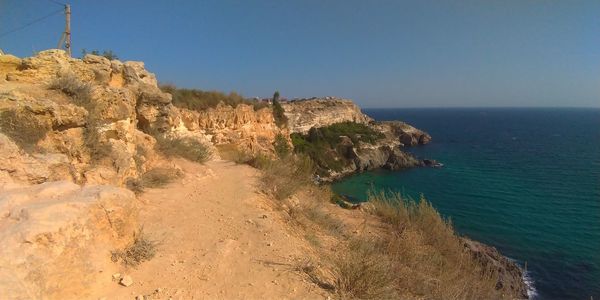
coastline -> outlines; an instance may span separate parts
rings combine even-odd
[[[501,253],[494,247],[471,239],[467,236],[462,237],[481,245],[484,250],[473,251],[475,256],[484,257],[483,265],[491,263],[501,265],[503,270],[506,270],[505,279],[499,279],[503,286],[506,282],[519,293],[521,298],[526,299],[534,299],[537,295],[533,278],[529,272],[523,267],[519,265],[516,261]],[[424,159],[418,159],[414,154],[406,150],[413,146],[421,146],[425,147],[433,139],[430,135],[409,125],[413,130],[408,131],[411,133],[418,131],[416,138],[413,135],[413,141],[408,140],[407,144],[394,142],[401,141],[403,136],[407,133],[401,131],[398,135],[398,131],[388,130],[394,134],[388,135],[386,141],[387,145],[392,145],[402,153],[418,162],[395,168],[391,168],[384,163],[377,165],[371,165],[371,167],[362,169],[360,167],[350,168],[342,172],[331,172],[332,176],[323,181],[330,185],[342,182],[349,177],[360,173],[383,169],[391,171],[396,171],[413,168],[428,167],[424,163]],[[370,126],[377,126],[381,124],[389,124],[395,122],[405,123],[398,121],[376,121],[369,116],[367,117],[373,121],[368,122]],[[343,207],[356,207],[351,202]],[[425,135],[428,137],[424,140],[420,137]],[[358,154],[352,157],[358,160]],[[359,166],[361,162],[357,161],[355,165]],[[480,251],[487,254],[481,255]],[[352,152],[357,153],[356,148]],[[468,247],[465,248],[472,250]]]

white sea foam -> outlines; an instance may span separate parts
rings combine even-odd
[[[534,282],[529,271],[524,271],[523,274],[523,280],[527,287],[527,292],[529,299],[536,299],[538,294],[534,284]]]

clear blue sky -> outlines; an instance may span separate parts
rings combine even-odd
[[[72,1],[74,54],[80,55],[81,49],[113,49],[123,60],[142,60],[161,80],[181,86],[212,90],[237,91],[248,97],[271,95],[277,88],[286,98],[333,95],[354,99],[363,107],[499,106],[600,106],[600,1],[552,0],[410,1],[321,0],[225,1],[87,1]],[[21,57],[56,46],[63,24],[62,16],[58,14],[19,32],[0,37],[0,48]],[[60,8],[48,0],[0,0],[0,34]]]

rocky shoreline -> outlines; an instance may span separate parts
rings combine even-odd
[[[320,177],[323,182],[334,182],[356,173],[378,169],[398,170],[415,167],[438,167],[442,165],[436,161],[429,159],[418,159],[406,151],[406,148],[415,146],[428,144],[432,139],[429,134],[401,121],[383,121],[379,122],[362,113],[359,107],[350,100],[334,98],[324,99],[318,98],[287,103],[283,106],[288,117],[288,126],[291,132],[302,133],[306,134],[310,129],[328,126],[340,122],[350,121],[363,124],[382,134],[383,137],[372,144],[363,142],[355,143],[348,137],[343,137],[337,147],[351,162],[341,171],[330,170],[330,176]],[[469,251],[481,264],[486,266],[491,265],[498,273],[497,289],[506,288],[523,300],[528,298],[528,288],[524,280],[524,272],[516,263],[499,253],[494,247],[483,244],[467,238],[462,238],[464,243],[465,251]],[[345,207],[356,208],[354,204],[347,203]]]
[[[427,166],[427,162],[418,159],[403,149],[418,145],[425,145],[431,141],[431,136],[427,133],[401,121],[376,121],[362,112],[359,107],[350,100],[328,97],[327,99],[317,98],[309,100],[294,101],[282,104],[288,119],[288,126],[290,133],[307,134],[311,128],[320,128],[343,122],[351,122],[365,125],[382,136],[373,143],[363,142],[353,142],[349,136],[342,136],[340,141],[335,146],[337,155],[334,159],[346,161],[345,165],[338,170],[328,169],[328,173],[320,178],[326,182],[332,182],[356,173],[381,168],[391,170],[397,170],[420,166]]]

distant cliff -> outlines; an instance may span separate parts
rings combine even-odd
[[[395,170],[424,165],[424,163],[403,150],[406,147],[429,143],[431,138],[428,134],[405,123],[399,121],[377,122],[363,113],[359,107],[350,100],[334,98],[318,98],[314,99],[288,102],[283,105],[288,121],[288,126],[292,134],[292,139],[297,152],[303,152],[309,154],[318,164],[321,176],[326,180],[334,180],[355,172],[380,168]],[[366,134],[371,138],[365,139]]]
[[[313,127],[324,127],[332,124],[349,121],[358,123],[367,124],[373,120],[361,112],[360,108],[351,100],[335,98],[330,99],[320,98],[304,100],[282,103],[282,106],[288,119],[288,127],[292,133],[307,133]]]

